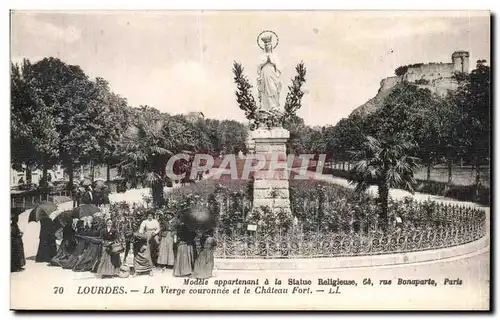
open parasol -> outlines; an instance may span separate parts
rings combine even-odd
[[[51,202],[45,201],[33,208],[29,215],[28,222],[33,222],[31,221],[37,222],[43,217],[49,217],[49,215],[53,212],[57,210],[57,205]]]
[[[67,225],[65,224],[72,223],[73,217],[73,210],[67,210],[62,212],[53,219],[56,229],[62,228]]]
[[[73,218],[78,218],[80,219],[87,216],[91,216],[96,213],[100,212],[100,209],[96,206],[92,204],[84,204],[77,207],[72,210],[73,216]]]
[[[182,217],[182,221],[189,227],[192,228],[196,228],[207,229],[215,227],[215,217],[205,208],[196,207],[186,212]]]

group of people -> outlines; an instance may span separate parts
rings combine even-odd
[[[122,277],[135,276],[143,274],[152,275],[155,268],[160,268],[163,272],[172,267],[174,276],[181,277],[189,276],[199,279],[205,279],[213,276],[215,242],[212,230],[205,230],[193,229],[176,218],[165,221],[158,222],[150,212],[137,229],[134,223],[134,211],[126,210],[125,213],[100,216],[85,217],[81,219],[66,218],[53,220],[48,217],[43,217],[39,220],[40,225],[39,244],[35,260],[37,262],[72,270],[76,272],[91,271],[99,277]],[[22,234],[17,224],[17,216],[13,215],[11,219],[12,271],[21,271],[25,264],[24,250],[22,242]],[[128,264],[129,251],[133,251],[133,262]],[[63,235],[59,247],[56,243],[57,235]],[[200,249],[196,248],[196,239],[199,239]]]
[[[214,249],[216,245],[212,229],[196,230],[181,222],[177,218],[165,219],[160,222],[154,218],[153,214],[149,213],[146,220],[142,221],[136,232],[135,230],[133,212],[125,210],[124,214],[117,221],[117,234],[123,237],[121,243],[125,243],[122,263],[126,264],[128,254],[132,246],[134,256],[133,267],[136,274],[147,274],[152,275],[154,267],[159,267],[164,272],[172,267],[174,276],[181,277],[189,276],[200,279],[212,278],[214,265]],[[195,239],[198,239],[201,246],[197,251]]]
[[[76,186],[71,189],[72,193],[73,207],[75,207],[84,204],[93,204],[97,206],[108,205],[110,204],[109,196],[110,192],[108,187],[105,185],[95,185],[93,189],[91,185],[85,185],[76,187]]]

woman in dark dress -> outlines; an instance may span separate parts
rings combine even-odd
[[[11,217],[11,272],[21,271],[26,263],[23,243],[22,236],[23,234],[19,228],[18,223],[19,218],[18,214],[12,214]]]
[[[77,262],[79,258],[83,253],[85,249],[87,244],[85,239],[80,237],[88,234],[89,228],[85,224],[83,220],[79,220],[76,226],[75,243],[75,247],[71,254],[69,255],[67,259],[63,259],[59,261],[60,264],[63,269],[73,269]]]
[[[61,266],[61,262],[69,258],[69,257],[73,251],[75,243],[75,232],[72,226],[72,221],[70,217],[65,221],[65,225],[63,228],[63,239],[60,245],[56,255],[51,259],[50,265],[55,266]]]
[[[194,264],[194,269],[192,277],[198,279],[205,279],[209,278],[213,276],[212,272],[214,267],[214,249],[216,245],[216,242],[213,236],[213,231],[209,230],[204,232],[201,241],[202,249]]]
[[[101,256],[99,265],[97,269],[97,275],[100,277],[106,277],[118,275],[118,273],[121,263],[119,254],[115,254],[111,252],[111,245],[116,242],[118,238],[118,234],[117,230],[113,227],[113,223],[111,219],[106,220],[106,228],[101,232],[102,246]]]
[[[184,224],[181,224],[177,233],[178,239],[178,243],[176,259],[174,265],[173,271],[173,275],[177,277],[187,276],[191,275],[193,270],[194,260],[194,241],[196,236],[195,232],[191,230]]]
[[[57,249],[55,239],[55,229],[53,221],[48,217],[42,217],[40,220],[40,225],[39,244],[35,261],[38,262],[51,262],[52,258],[56,255]]]
[[[158,265],[160,265],[164,271],[168,266],[173,266],[175,261],[174,246],[174,231],[172,227],[172,223],[168,222],[162,221],[160,228],[160,236],[161,238],[159,248]]]
[[[142,274],[149,274],[151,277],[153,274],[153,264],[151,256],[150,247],[148,243],[151,237],[148,233],[138,233],[134,233],[135,240],[134,243],[134,258],[133,263],[135,272],[135,276]]]
[[[101,251],[101,238],[100,240],[101,229],[97,220],[93,220],[90,229],[85,236],[78,237],[85,240],[85,249],[78,259],[73,267],[73,271],[79,272],[84,271],[96,271],[99,262]]]

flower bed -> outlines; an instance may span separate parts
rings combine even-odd
[[[252,183],[248,181],[220,180],[208,180],[173,190],[168,196],[167,205],[161,210],[139,206],[134,209],[115,206],[110,211],[133,210],[136,221],[143,220],[148,212],[155,212],[159,219],[169,219],[175,215],[182,214],[194,205],[204,208],[216,217],[217,224],[216,237],[218,244],[215,256],[223,258],[291,258],[347,256],[418,251],[461,245],[478,239],[485,235],[485,213],[481,210],[469,207],[444,205],[429,201],[417,202],[410,198],[396,201],[391,199],[389,206],[389,218],[392,224],[385,233],[381,232],[378,223],[378,208],[374,199],[365,194],[359,194],[350,189],[320,181],[290,181],[290,196],[292,215],[263,208],[256,210],[252,207]],[[248,230],[248,225],[255,225],[257,230],[253,230]]]

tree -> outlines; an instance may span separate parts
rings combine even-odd
[[[480,184],[480,174],[481,164],[485,162],[489,162],[490,156],[490,134],[491,130],[490,121],[491,106],[490,89],[491,84],[490,67],[486,65],[486,60],[478,60],[476,67],[464,81],[457,91],[452,97],[452,102],[460,110],[461,116],[457,129],[461,143],[464,147],[466,154],[470,155],[470,159],[475,167],[476,175],[475,183],[476,189],[476,198],[477,200]]]
[[[31,171],[32,167],[41,168],[43,173],[40,185],[47,186],[47,173],[48,169],[56,164],[58,152],[58,144],[60,140],[60,136],[56,130],[57,119],[54,112],[56,105],[52,100],[44,101],[44,89],[42,80],[37,72],[37,65],[32,65],[30,61],[25,59],[21,67],[11,64],[11,125],[12,167],[18,170],[22,170],[23,164],[26,169],[27,183],[31,183]]]
[[[290,116],[285,119],[283,124],[283,128],[287,129],[290,133],[290,137],[287,142],[287,152],[290,154],[300,154],[306,148],[305,135],[307,128],[304,121],[301,117],[295,116]]]
[[[196,146],[193,131],[178,117],[174,117],[161,113],[157,110],[143,105],[140,109],[134,111],[133,122],[128,129],[123,135],[120,144],[121,155],[124,160],[120,164],[120,169],[130,179],[142,179],[151,186],[152,195],[154,204],[160,207],[164,205],[165,201],[163,189],[166,176],[166,165],[171,156],[187,149],[195,150]]]
[[[31,66],[29,75],[30,81],[36,89],[37,95],[41,104],[43,102],[51,116],[50,123],[55,124],[47,131],[56,132],[59,136],[57,150],[59,158],[69,175],[71,185],[73,181],[73,165],[80,160],[82,156],[85,160],[87,148],[93,141],[88,138],[92,130],[92,125],[86,112],[87,106],[91,100],[89,95],[92,91],[92,83],[79,66],[68,65],[56,58],[45,58]]]
[[[329,135],[325,139],[328,152],[335,160],[342,162],[342,170],[345,170],[345,162],[350,160],[351,151],[359,149],[364,139],[365,132],[363,119],[359,116],[353,115],[349,117],[342,119],[332,128],[324,132]]]
[[[90,100],[87,109],[88,120],[92,125],[91,139],[95,139],[91,147],[93,149],[88,152],[93,169],[95,165],[105,164],[107,168],[107,179],[109,182],[110,176],[110,167],[118,162],[117,155],[117,151],[118,145],[121,135],[127,128],[129,119],[129,109],[127,106],[127,101],[123,98],[111,92],[109,88],[108,82],[101,78],[96,78]]]
[[[390,188],[402,188],[413,192],[413,187],[415,183],[414,175],[414,171],[417,167],[417,159],[408,155],[416,146],[409,142],[402,135],[396,135],[391,138],[384,140],[368,136],[363,144],[362,149],[354,153],[354,159],[358,161],[354,164],[354,171],[355,175],[350,182],[355,184],[357,192],[363,192],[372,184],[378,185],[378,203],[380,207],[380,214],[381,226],[385,231],[389,225],[388,214],[388,204]]]

